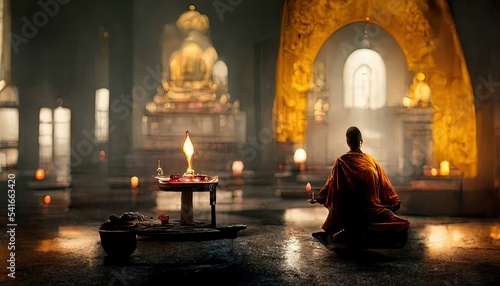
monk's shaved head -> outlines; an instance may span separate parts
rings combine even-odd
[[[360,131],[357,127],[351,126],[353,127],[349,127],[346,132],[346,137],[347,143],[351,150],[356,149],[360,147],[362,142],[363,141],[361,132]]]

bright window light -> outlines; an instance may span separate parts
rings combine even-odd
[[[105,88],[101,88],[96,90],[95,103],[95,141],[99,143],[103,143],[108,141],[109,135],[109,89]]]
[[[386,105],[386,69],[384,61],[378,53],[370,49],[358,49],[351,54],[347,59],[344,68],[344,108],[378,109]]]

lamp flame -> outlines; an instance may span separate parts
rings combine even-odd
[[[294,163],[299,165],[299,169],[300,171],[304,171],[305,169],[305,163],[307,159],[307,154],[305,150],[301,148],[298,148],[294,153]]]
[[[186,130],[186,134],[182,144],[182,151],[185,153],[188,165],[186,172],[187,175],[194,175],[194,172],[192,168],[192,164],[194,155],[194,147],[191,141],[188,130],[187,132]]]
[[[240,175],[241,175],[244,168],[244,165],[242,161],[233,161],[232,165],[232,169],[233,175],[239,176]]]
[[[431,175],[433,176],[437,176],[438,172],[436,168],[432,168],[431,171]]]
[[[294,162],[297,164],[302,164],[306,162],[307,158],[307,154],[305,150],[301,148],[298,148],[294,153]]]
[[[37,168],[39,169],[36,169],[35,173],[35,177],[37,180],[41,180],[45,179],[45,170],[41,168]]]
[[[309,191],[307,192],[311,191],[312,188],[310,183],[308,182],[306,185],[306,191]]]
[[[130,180],[131,186],[131,188],[137,188],[139,183],[139,180],[137,176],[132,176]]]
[[[311,192],[311,198],[311,201],[315,201],[315,195],[313,190],[312,193],[311,191],[312,189],[312,187],[309,181],[306,185],[305,189],[307,190],[305,191]]]

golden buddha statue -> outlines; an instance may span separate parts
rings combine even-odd
[[[431,91],[429,85],[425,82],[426,77],[424,73],[420,72],[414,76],[412,87],[411,85],[410,90],[410,96],[409,96],[411,103],[411,107],[417,106],[420,107],[429,107],[431,99]]]
[[[209,20],[207,16],[201,14],[191,6],[189,11],[182,14],[179,18],[176,23],[178,29],[185,37],[179,49],[173,52],[169,59],[169,70],[170,82],[168,78],[163,78],[162,83],[168,99],[176,101],[188,101],[192,100],[201,101],[215,100],[215,93],[216,85],[212,84],[211,77],[213,67],[218,58],[218,54],[212,44],[208,35],[209,29]]]

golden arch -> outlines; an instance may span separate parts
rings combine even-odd
[[[432,103],[435,113],[433,121],[433,130],[434,152],[436,161],[448,160],[463,171],[465,177],[475,177],[477,169],[476,124],[475,119],[474,96],[465,61],[448,5],[445,0],[415,0],[411,1],[389,0],[371,0],[365,1],[347,0],[343,1],[325,0],[290,0],[285,2],[283,10],[281,39],[277,64],[277,77],[276,96],[273,108],[273,117],[276,142],[303,143],[305,139],[306,121],[306,97],[311,85],[311,77],[312,65],[321,47],[334,32],[346,25],[356,22],[364,21],[373,23],[390,33],[399,44],[407,58],[409,71],[426,73],[432,93]],[[431,22],[427,15],[434,15]]]

